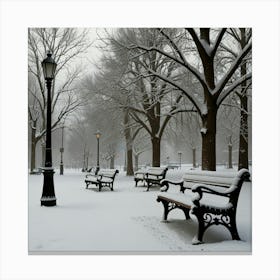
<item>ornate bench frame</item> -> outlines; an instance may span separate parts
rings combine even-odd
[[[194,245],[203,243],[203,236],[207,228],[213,225],[224,225],[230,232],[233,240],[240,240],[236,224],[236,212],[240,191],[244,181],[250,181],[250,172],[246,169],[241,169],[234,178],[215,176],[215,172],[209,177],[211,171],[193,171],[186,174],[183,180],[177,182],[166,180],[161,180],[161,191],[167,192],[169,188],[169,184],[179,185],[183,200],[171,198],[163,194],[158,195],[157,200],[158,202],[162,202],[164,209],[163,219],[165,222],[170,211],[177,208],[183,210],[186,217],[186,219],[195,218],[198,222],[198,228],[197,233],[193,239],[192,243]],[[228,198],[228,202],[222,207],[213,203],[209,203],[201,201],[205,193],[217,196],[222,196]],[[190,189],[195,196],[192,198],[184,193],[186,189]],[[185,182],[186,183],[194,184],[192,187],[184,187]],[[184,196],[188,196],[188,203],[182,202],[184,200]],[[206,177],[202,176],[204,172],[208,175]],[[211,177],[211,181],[206,181]]]

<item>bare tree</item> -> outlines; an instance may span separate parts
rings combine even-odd
[[[249,111],[248,102],[248,93],[251,88],[251,81],[246,80],[242,82],[240,87],[236,88],[235,93],[239,97],[240,101],[240,122],[239,145],[239,154],[238,169],[247,168],[248,170],[248,109]],[[251,39],[252,35],[252,30],[249,28],[242,28],[236,29],[230,28],[227,32],[238,44],[238,49],[243,50]],[[244,59],[240,66],[239,72],[241,76],[245,76],[249,70],[250,73],[251,65],[251,57],[248,59]],[[221,44],[222,49],[228,53],[227,59],[232,60],[236,59],[238,55],[238,52],[230,48],[224,44]]]
[[[249,165],[248,154],[248,113],[247,115],[248,109],[248,89],[251,84],[244,80],[241,85],[241,90],[237,93],[240,99],[241,110],[240,111],[240,126],[239,149],[239,156],[238,169],[247,168],[247,170]],[[240,37],[237,37],[239,43],[242,50],[245,48],[248,41],[251,37],[251,29],[247,30],[244,28],[240,28]],[[240,67],[240,71],[242,76],[246,75],[248,70],[248,63],[249,62],[245,61]],[[232,33],[235,34],[237,33]]]
[[[232,78],[244,60],[250,52],[252,47],[251,40],[247,40],[242,50],[238,52],[236,57],[231,64],[221,76],[215,69],[215,57],[223,39],[229,41],[229,38],[224,38],[227,29],[223,28],[217,32],[211,32],[210,28],[199,28],[199,36],[196,29],[191,28],[181,29],[174,33],[174,30],[159,28],[156,30],[162,37],[164,41],[160,46],[154,45],[149,45],[145,43],[131,40],[130,44],[124,45],[131,51],[133,56],[136,49],[141,50],[143,55],[147,53],[157,53],[169,59],[176,64],[178,68],[183,68],[187,72],[192,74],[200,85],[203,93],[202,98],[194,95],[190,92],[188,87],[183,85],[172,78],[152,68],[148,69],[149,73],[181,91],[191,102],[197,111],[201,119],[202,123],[201,136],[202,134],[202,169],[211,170],[216,170],[216,122],[217,110],[227,96],[246,81],[251,79],[251,71],[245,74],[241,73],[238,78],[233,81]],[[189,42],[190,38],[196,49],[196,53],[190,55],[190,52],[186,50],[184,42]],[[197,62],[197,58],[200,62],[195,67],[191,61]],[[232,48],[235,42],[230,42]]]
[[[217,120],[218,126],[218,133],[227,146],[228,164],[227,163],[228,168],[233,168],[233,149],[238,143],[239,139],[239,135],[240,127],[239,129],[240,121],[239,123],[240,113],[240,102],[237,96],[233,93],[227,97],[221,105],[218,112]]]
[[[133,146],[134,164],[134,170],[138,170],[139,168],[139,159],[140,155],[147,151],[151,149],[151,146],[148,141],[149,141],[149,135],[148,135],[145,133],[140,133],[138,132],[137,136],[134,137]]]
[[[134,121],[143,127],[150,136],[152,147],[152,162],[153,166],[160,166],[161,144],[161,140],[167,125],[171,118],[177,113],[185,111],[194,111],[193,105],[183,109],[180,105],[183,97],[181,90],[175,89],[170,84],[149,72],[156,72],[161,73],[170,79],[179,80],[181,74],[170,59],[156,52],[144,52],[135,49],[129,60],[128,68],[123,80],[123,85],[130,100],[129,104],[125,105]],[[140,44],[145,43],[149,46],[156,46],[160,47],[162,44],[162,38],[160,38],[156,30],[152,29],[128,29],[126,30],[120,30],[117,37],[111,37],[110,40],[117,48],[127,51],[127,42],[136,40]]]
[[[34,121],[34,115],[36,115],[36,129],[35,136],[32,140],[34,147],[43,138],[46,132],[46,121],[45,117],[46,107],[46,92],[44,79],[41,67],[41,62],[45,57],[47,52],[51,51],[57,64],[57,68],[52,89],[52,130],[58,128],[63,121],[65,119],[80,107],[84,105],[84,100],[76,93],[76,83],[81,73],[81,68],[69,65],[80,55],[86,52],[91,44],[87,38],[87,30],[81,30],[70,28],[30,28],[28,31],[28,42],[29,58],[28,65],[29,75],[32,76],[32,80],[37,85],[29,84],[29,97],[33,100],[29,105],[29,116],[31,128],[35,130]],[[36,148],[31,148],[31,171],[35,166],[35,154]]]

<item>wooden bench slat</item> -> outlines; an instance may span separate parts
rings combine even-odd
[[[178,194],[174,194],[172,195],[158,195],[158,200],[163,200],[175,203],[185,207],[189,209],[191,208],[192,204],[192,202],[190,196],[186,195],[183,197],[182,195]]]

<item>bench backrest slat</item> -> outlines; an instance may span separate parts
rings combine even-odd
[[[195,184],[199,184],[212,185],[219,187],[225,187],[227,188],[225,192],[233,206],[236,207],[239,195],[242,185],[245,180],[249,180],[250,174],[247,169],[242,169],[235,173],[221,173],[213,171],[189,171],[184,174],[183,179],[184,183],[184,187],[191,187]]]
[[[199,183],[203,184],[214,185],[229,188],[232,184],[234,179],[237,174],[238,173],[221,173],[214,171],[188,171],[184,174],[183,179],[185,188],[186,187],[190,187],[195,184]]]
[[[150,167],[152,168],[148,168],[147,173],[155,174],[156,175],[162,175],[166,172],[166,168],[156,167]]]
[[[109,177],[113,177],[111,178],[115,177],[115,176],[118,172],[118,170],[117,169],[101,169],[100,171],[99,169],[98,175],[106,176]]]

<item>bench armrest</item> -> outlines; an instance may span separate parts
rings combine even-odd
[[[180,192],[181,192],[185,193],[184,192],[187,188],[183,186],[183,180],[177,181],[172,181],[165,179],[164,179],[160,181],[160,185],[161,185],[160,191],[165,192],[167,192],[169,188],[169,184],[175,185],[179,185],[180,187]]]
[[[191,189],[193,193],[197,193],[196,194],[192,199],[193,203],[198,206],[199,206],[199,201],[202,199],[203,193],[207,193],[216,195],[221,196],[228,197],[229,195],[229,188],[221,189],[220,189],[221,187],[214,186],[210,185],[200,184],[195,184]],[[219,187],[219,191],[218,189]]]
[[[207,185],[205,184],[196,184],[191,187],[191,188],[193,192],[197,192],[200,191],[214,194],[221,195],[227,195],[228,193],[228,188],[224,186]]]

